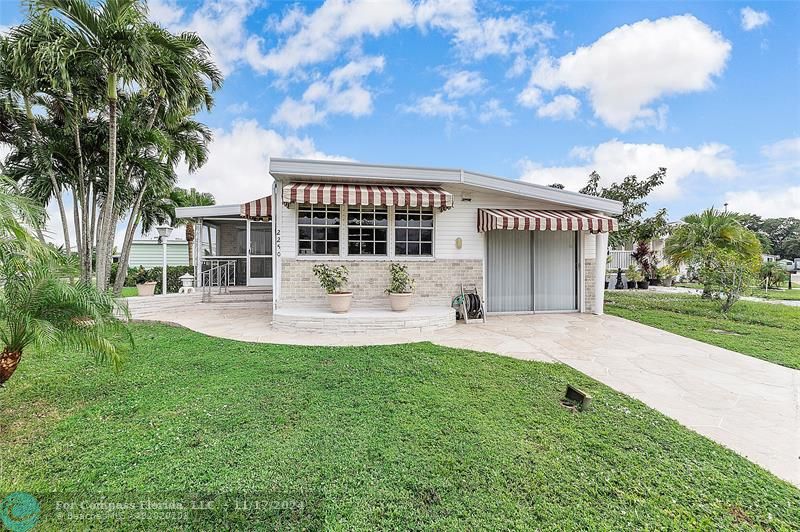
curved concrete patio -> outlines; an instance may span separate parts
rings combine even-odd
[[[552,314],[490,317],[486,324],[457,325],[447,329],[418,334],[361,333],[356,335],[309,333],[301,335],[271,329],[271,305],[260,302],[237,304],[193,304],[185,298],[167,296],[142,303],[140,298],[132,298],[132,318],[178,324],[208,335],[251,342],[310,345],[368,345],[430,341],[447,346],[490,352],[521,359],[564,363],[621,392],[640,400],[694,430],[737,452],[789,482],[800,487],[800,372],[613,316],[597,316],[582,314]]]

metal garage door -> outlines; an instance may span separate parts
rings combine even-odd
[[[577,231],[539,231],[495,230],[487,232],[487,311],[492,312],[569,311],[577,310]]]

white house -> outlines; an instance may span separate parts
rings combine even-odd
[[[155,239],[151,240],[134,240],[131,244],[131,249],[128,263],[130,267],[135,267],[142,266],[146,268],[161,267],[163,263],[163,249],[162,244]],[[189,265],[188,248],[186,240],[167,240],[167,258],[169,266]]]
[[[576,312],[602,313],[608,232],[616,229],[621,202],[462,170],[310,160],[271,159],[269,171],[275,182],[262,198],[242,204],[177,208],[178,217],[196,219],[195,261],[199,272],[225,260],[236,266],[235,284],[273,287],[273,310],[324,307],[324,293],[312,273],[312,265],[323,262],[348,265],[354,310],[385,307],[390,262],[406,263],[416,281],[415,306],[449,307],[461,284],[475,285],[491,313]]]

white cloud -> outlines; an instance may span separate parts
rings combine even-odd
[[[769,159],[776,160],[786,159],[795,163],[800,164],[800,137],[794,137],[781,140],[772,144],[766,145],[761,148],[762,155]]]
[[[615,28],[590,45],[583,47],[558,59],[546,58],[539,61],[532,74],[529,85],[553,91],[563,87],[576,91],[586,90],[596,116],[609,125],[622,131],[646,125],[660,125],[659,115],[664,116],[665,112],[646,107],[666,95],[708,90],[713,86],[713,78],[721,74],[730,55],[731,45],[722,35],[691,15],[683,15],[654,20],[645,20]]]
[[[328,0],[310,14],[298,7],[291,8],[281,19],[273,21],[271,29],[280,35],[291,34],[265,54],[261,51],[266,41],[260,36],[251,36],[247,43],[246,55],[253,68],[262,73],[271,72],[286,76],[296,69],[330,60],[340,54],[342,50],[358,42],[365,35],[376,37],[393,30],[400,25],[409,25],[413,20],[413,6],[406,0],[388,0],[377,2],[373,0]]]
[[[730,210],[738,212],[755,214],[766,218],[787,217],[793,217],[800,218],[800,186],[765,190],[752,190],[728,192],[725,196],[725,200],[729,205]]]
[[[771,20],[767,12],[760,12],[755,10],[748,6],[741,9],[740,13],[741,17],[741,26],[747,32],[765,25]]]
[[[178,23],[184,16],[185,10],[179,6],[175,0],[151,0],[147,3],[150,19],[160,24],[167,26]]]
[[[313,82],[303,94],[300,100],[289,97],[285,98],[271,118],[272,123],[285,124],[294,129],[321,122],[330,114],[344,114],[356,117],[371,114],[373,106],[371,93],[363,85],[363,80],[372,73],[382,71],[385,63],[383,56],[371,56],[354,60],[342,67],[335,69],[326,77]]]
[[[499,100],[494,98],[482,103],[478,117],[478,118],[481,123],[488,123],[493,121],[497,121],[506,125],[510,124],[512,120],[512,113],[503,107]]]
[[[446,101],[440,92],[431,96],[419,97],[414,104],[400,106],[401,111],[428,117],[443,117],[452,118],[456,116],[462,115],[464,111],[458,104]]]
[[[317,149],[312,139],[308,137],[284,136],[273,130],[263,128],[254,120],[237,120],[230,130],[214,129],[214,139],[210,146],[208,163],[191,175],[184,166],[178,169],[179,185],[185,187],[194,187],[213,194],[218,204],[240,203],[271,193],[272,179],[268,172],[268,161],[270,157],[288,157],[322,159],[347,159],[341,156],[331,156]]]
[[[517,102],[524,107],[533,108],[538,107],[542,102],[542,97],[541,90],[533,86],[529,86],[517,95]]]
[[[537,111],[537,116],[557,119],[573,119],[576,117],[580,107],[580,100],[570,95],[558,95],[550,102],[539,107]]]
[[[665,183],[654,192],[653,196],[662,199],[680,196],[682,182],[688,178],[699,176],[715,179],[730,179],[742,174],[728,146],[716,143],[705,144],[698,147],[671,148],[661,144],[633,144],[612,140],[593,147],[575,147],[570,154],[576,160],[576,164],[563,166],[545,166],[526,159],[520,162],[522,180],[541,184],[562,183],[568,190],[577,190],[585,184],[590,173],[595,170],[600,174],[605,185],[632,174],[642,177],[652,175],[661,167],[668,168]]]
[[[481,76],[479,72],[473,71],[461,70],[450,74],[443,87],[443,90],[450,99],[455,99],[480,92],[487,85],[487,80]]]
[[[251,108],[248,102],[241,102],[239,103],[235,103],[231,104],[226,107],[226,111],[232,114],[241,114],[246,113],[251,110]]]

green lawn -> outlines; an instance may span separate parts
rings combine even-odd
[[[688,337],[792,368],[800,369],[800,308],[759,302],[739,301],[726,316],[720,314],[718,302],[701,299],[698,295],[682,294],[659,294],[643,291],[607,291],[605,309],[609,313]]]
[[[123,287],[121,293],[121,297],[133,297],[138,296],[138,291],[137,287]]]
[[[766,291],[762,289],[754,289],[749,295],[762,298],[774,300],[791,300],[795,301],[800,300],[800,288],[794,288],[790,290],[772,290]]]
[[[744,459],[658,413],[564,365],[530,362],[427,344],[354,348],[297,347],[250,344],[212,338],[178,328],[142,324],[133,326],[138,348],[120,374],[88,364],[83,358],[62,354],[36,354],[24,357],[17,374],[0,393],[0,492],[25,489],[43,499],[40,530],[77,528],[77,524],[54,516],[56,501],[124,501],[172,502],[179,500],[212,501],[173,522],[135,519],[130,510],[85,512],[92,518],[80,527],[174,529],[190,520],[192,528],[423,529],[709,529],[791,529],[800,523],[800,491]],[[567,383],[578,385],[594,395],[593,409],[578,414],[558,404]]]

